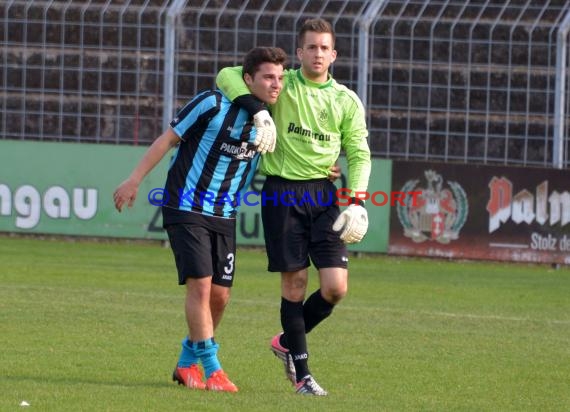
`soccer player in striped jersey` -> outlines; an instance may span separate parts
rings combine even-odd
[[[199,93],[179,111],[167,130],[155,140],[128,178],[118,186],[114,193],[115,208],[120,212],[125,205],[132,207],[141,181],[159,162],[172,147],[176,148],[171,159],[162,200],[163,224],[167,232],[177,267],[179,285],[186,285],[185,312],[189,332],[182,342],[182,348],[172,379],[190,388],[234,392],[239,390],[223,370],[217,355],[219,345],[214,339],[214,332],[222,317],[234,279],[236,244],[236,216],[241,191],[246,189],[254,174],[261,152],[273,150],[271,142],[260,149],[257,120],[237,104],[230,102],[218,89]],[[243,64],[243,80],[256,99],[264,104],[274,104],[283,86],[283,73],[287,58],[283,49],[270,47],[257,47],[246,54]]]
[[[335,162],[341,150],[345,152],[348,165],[349,188],[353,195],[367,190],[371,166],[370,153],[367,141],[368,134],[363,105],[356,94],[333,79],[327,70],[336,58],[335,35],[332,26],[323,19],[311,19],[304,22],[299,31],[297,55],[302,67],[285,72],[284,89],[277,103],[271,106],[278,136],[275,151],[264,156],[260,164],[260,171],[267,176],[263,189],[264,193],[275,193],[277,198],[286,193],[297,193],[293,206],[267,201],[262,206],[262,219],[269,264],[268,271],[281,273],[281,322],[284,333],[276,335],[271,342],[271,349],[283,362],[288,379],[294,384],[297,393],[316,395],[328,394],[316,381],[309,370],[306,334],[331,314],[335,305],[346,295],[348,289],[347,252],[345,243],[360,242],[368,229],[368,220],[363,200],[355,199],[341,214],[336,201],[314,204],[306,201],[308,193],[310,199],[327,198],[335,193],[335,187],[327,179],[328,170]],[[231,99],[244,105],[253,114],[254,110],[246,103],[251,96],[240,78],[240,67],[222,69],[216,80],[219,88]],[[305,300],[310,261],[318,268],[320,287]]]

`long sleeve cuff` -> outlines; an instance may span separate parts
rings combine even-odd
[[[266,110],[265,104],[260,100],[251,94],[245,94],[247,95],[242,95],[235,98],[234,103],[238,104],[243,108],[252,116],[256,114],[262,110]]]

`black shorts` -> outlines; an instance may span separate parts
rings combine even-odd
[[[170,224],[166,228],[178,271],[178,283],[183,286],[188,278],[199,278],[212,276],[212,283],[222,286],[231,287],[233,283],[235,268],[236,242],[235,229],[235,219],[228,219],[202,216],[197,222]],[[201,220],[206,219],[206,224]]]
[[[333,183],[325,179],[306,181],[293,181],[273,176],[268,176],[263,187],[264,200],[261,208],[266,248],[269,262],[268,270],[274,272],[290,272],[299,270],[309,267],[312,262],[317,269],[326,268],[347,268],[348,257],[347,248],[340,238],[339,233],[332,230],[332,225],[340,213],[336,195],[336,188]]]

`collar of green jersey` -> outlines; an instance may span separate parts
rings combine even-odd
[[[301,70],[300,68],[296,70],[298,79],[304,84],[311,87],[320,88],[320,89],[329,87],[332,83],[332,77],[329,72],[327,75],[328,78],[326,82],[322,83],[312,81],[302,76]]]

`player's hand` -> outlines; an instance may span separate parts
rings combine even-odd
[[[267,110],[262,110],[253,116],[254,125],[256,128],[256,137],[254,143],[257,147],[257,151],[263,154],[267,152],[273,152],[275,148],[277,134],[274,122]]]
[[[362,206],[354,204],[350,204],[339,216],[334,223],[332,227],[333,231],[340,232],[340,239],[347,243],[356,243],[361,241],[367,232],[368,226],[368,218],[366,209]]]
[[[136,198],[138,190],[138,184],[129,179],[127,179],[118,186],[114,192],[113,197],[115,207],[120,213],[124,205],[127,204],[128,208],[132,207]]]
[[[329,169],[328,180],[334,183],[337,179],[341,177],[341,167],[336,164],[335,164]]]

